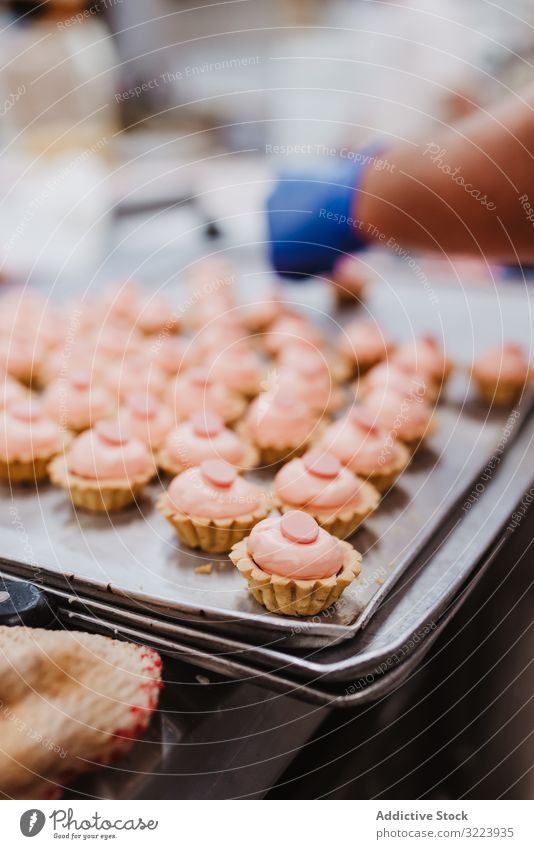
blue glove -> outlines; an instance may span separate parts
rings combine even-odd
[[[314,172],[286,172],[281,175],[273,192],[267,202],[270,256],[273,267],[280,274],[286,276],[319,274],[331,271],[336,260],[346,253],[362,249],[365,245],[364,233],[359,230],[360,222],[354,217],[355,193],[359,187],[370,157],[362,157],[362,161],[337,161],[325,167],[323,162]]]

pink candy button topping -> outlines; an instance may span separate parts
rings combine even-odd
[[[194,368],[189,373],[189,380],[193,385],[202,387],[206,387],[213,384],[213,380],[209,373],[206,369],[198,368]]]
[[[319,533],[319,527],[316,521],[309,514],[299,511],[290,511],[282,516],[280,523],[280,529],[283,536],[290,541],[301,544],[310,544],[317,540]]]
[[[127,428],[119,422],[102,420],[96,423],[95,427],[95,431],[98,435],[100,439],[108,444],[118,446],[127,443],[129,439],[129,434]]]
[[[70,383],[75,389],[84,390],[88,389],[90,386],[90,373],[83,371],[76,371],[71,374],[70,379]]]
[[[333,454],[315,452],[311,452],[303,456],[303,463],[306,469],[309,473],[322,478],[329,479],[334,479],[340,472],[341,468],[341,464],[337,458]]]
[[[210,413],[196,413],[191,418],[191,423],[194,433],[199,436],[205,438],[213,437],[219,434],[223,428],[222,420],[217,416]]]
[[[41,417],[42,413],[40,405],[34,401],[26,401],[22,400],[11,404],[9,408],[10,414],[15,418],[21,421],[28,422],[36,421]]]
[[[235,468],[225,461],[217,459],[209,459],[202,462],[200,468],[202,476],[211,484],[221,487],[226,488],[230,487],[236,479],[237,475]]]

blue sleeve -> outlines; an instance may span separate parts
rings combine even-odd
[[[364,233],[359,229],[360,223],[354,216],[355,200],[368,158],[364,158],[364,162],[338,161],[326,167],[323,164],[312,172],[286,172],[281,174],[267,204],[270,258],[274,269],[280,274],[286,276],[319,274],[331,271],[336,260],[343,254],[359,250],[365,246]]]

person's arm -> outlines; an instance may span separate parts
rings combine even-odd
[[[379,153],[364,152],[353,161],[338,160],[327,168],[321,164],[311,173],[287,174],[279,180],[268,201],[269,238],[273,265],[281,273],[314,274],[330,272],[340,257],[374,242],[394,246],[471,254],[506,261],[532,262],[534,258],[534,85],[519,95],[512,95],[492,108],[478,111],[455,127],[419,140],[418,144],[384,146]]]
[[[486,111],[478,111],[456,127],[419,141],[418,146],[406,145],[390,148],[383,154],[387,166],[381,170],[368,166],[361,182],[361,191],[355,193],[353,212],[370,242],[392,240],[408,247],[477,254],[508,260],[532,261],[534,257],[534,85],[519,96],[511,96]]]

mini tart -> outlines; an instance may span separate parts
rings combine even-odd
[[[106,512],[120,509],[131,503],[155,474],[155,467],[148,449],[141,441],[130,437],[124,424],[111,421],[101,421],[91,430],[85,432],[74,439],[67,452],[54,458],[49,466],[49,475],[54,484],[69,491],[73,503],[78,507],[94,512]]]
[[[510,406],[519,398],[532,377],[532,372],[527,358],[521,346],[511,343],[488,351],[475,362],[472,371],[472,376],[476,383],[479,395],[483,401],[501,406]]]
[[[168,391],[168,378],[155,364],[146,359],[143,353],[136,352],[129,355],[121,362],[108,369],[108,375],[103,382],[113,394],[123,400],[128,396],[134,393],[146,393],[162,400]]]
[[[325,373],[329,375],[333,383],[337,384],[345,382],[351,376],[351,371],[346,362],[330,350],[324,348],[319,349],[310,343],[303,341],[288,344],[282,348],[276,362],[283,367],[289,367],[308,375],[316,373]]]
[[[257,352],[246,343],[239,343],[213,355],[210,373],[213,379],[227,386],[231,391],[242,394],[249,399],[257,396],[260,390],[265,368]]]
[[[394,391],[407,396],[414,393],[420,394],[422,398],[430,403],[437,402],[440,392],[440,387],[435,384],[424,375],[420,373],[403,371],[399,366],[384,362],[373,367],[354,384],[355,396],[360,400],[375,390],[382,391]]]
[[[316,615],[336,602],[346,588],[361,572],[361,555],[348,543],[335,538],[319,527],[312,517],[300,511],[292,511],[283,516],[265,520],[255,527],[250,536],[234,545],[230,554],[230,558],[248,584],[254,598],[271,612],[285,615],[304,616]],[[293,568],[296,561],[311,556],[315,574],[307,578],[298,578],[299,567]],[[274,562],[269,561],[269,540],[261,558],[263,566],[258,563],[257,546],[262,544],[261,535],[270,536]],[[321,559],[323,552],[329,562],[324,574],[320,575],[322,563]],[[275,573],[287,547],[287,560],[282,565],[282,574]],[[318,552],[316,556],[314,546]]]
[[[0,411],[5,409],[15,402],[22,401],[29,398],[30,394],[27,388],[14,378],[7,374],[5,374],[0,386]]]
[[[273,393],[267,392],[262,393],[250,405],[240,430],[259,450],[261,465],[271,465],[304,453],[310,445],[317,423],[317,418],[303,400],[295,396],[294,392],[278,390]]]
[[[338,384],[337,375],[331,371],[328,363],[323,354],[315,349],[302,344],[289,346],[283,349],[279,358],[281,368],[277,375],[278,384],[281,390],[297,393],[308,406],[319,413],[336,411],[343,405],[344,395]]]
[[[209,411],[215,413],[227,424],[232,424],[242,416],[246,408],[246,403],[243,396],[228,389],[224,384],[214,380],[208,369],[201,368],[194,368],[177,377],[171,388],[169,402],[177,420],[185,420],[195,413]]]
[[[181,321],[172,301],[163,295],[152,295],[145,298],[139,305],[135,321],[135,327],[143,334],[148,336],[163,332],[167,335],[176,333],[180,330]]]
[[[393,353],[391,359],[391,364],[408,373],[423,376],[427,383],[433,386],[437,395],[443,390],[454,368],[453,362],[447,358],[438,340],[434,336],[427,334],[400,345]]]
[[[358,404],[344,418],[336,421],[327,427],[320,436],[316,446],[322,450],[335,455],[343,465],[352,470],[355,474],[371,484],[381,493],[389,489],[409,464],[411,457],[409,449],[401,442],[395,439],[386,431],[377,426],[373,419]]]
[[[424,399],[423,395],[412,392],[408,394],[391,390],[380,390],[376,389],[367,395],[362,406],[364,410],[380,427],[389,432],[392,437],[404,443],[410,450],[414,451],[429,437],[435,432],[437,425],[437,420],[432,407]]]
[[[31,386],[33,382],[37,380],[46,353],[42,345],[27,335],[27,329],[25,337],[13,335],[13,331],[6,331],[0,342],[0,369],[27,386]]]
[[[335,264],[332,272],[330,276],[338,306],[342,307],[358,301],[363,297],[368,286],[368,279],[365,272],[365,265],[355,256],[342,256]]]
[[[237,467],[240,472],[248,471],[256,466],[259,460],[259,452],[253,445],[225,426],[221,418],[212,414],[200,412],[195,414],[186,422],[181,423],[170,431],[163,445],[157,453],[157,461],[159,468],[171,475],[177,475],[189,468],[200,465],[202,461],[210,459],[221,459]]]
[[[323,334],[318,327],[303,315],[296,313],[286,313],[278,318],[271,326],[263,338],[264,347],[267,353],[272,356],[279,356],[284,346],[302,343],[307,343],[319,350],[325,346],[325,340]]]
[[[379,493],[373,485],[360,479],[340,463],[334,455],[319,451],[312,451],[299,458],[294,459],[280,469],[275,478],[274,505],[281,513],[297,510],[303,511],[312,516],[319,525],[333,535],[342,539],[351,535],[368,516],[377,509],[380,499]]]
[[[149,340],[143,351],[143,355],[149,359],[166,377],[169,380],[174,378],[180,373],[189,368],[193,365],[193,358],[189,340],[178,336],[172,336],[161,339]]]
[[[153,451],[160,449],[173,426],[174,420],[169,410],[155,399],[148,394],[136,392],[129,395],[119,413],[119,418],[125,421],[132,436],[142,441]]]
[[[203,462],[200,466],[186,470],[172,481],[168,491],[160,495],[156,507],[174,528],[181,542],[192,548],[198,548],[209,553],[228,553],[235,543],[244,538],[256,524],[267,516],[271,508],[269,496],[252,483],[239,476],[236,469],[224,461],[211,459]],[[176,504],[184,504],[181,510]]]
[[[283,306],[281,302],[281,294],[274,287],[273,290],[266,292],[262,300],[253,300],[241,302],[236,309],[238,320],[252,333],[263,331],[271,325],[283,313]]]
[[[343,358],[353,374],[362,374],[383,360],[387,358],[390,348],[380,328],[374,322],[357,320],[349,323],[344,329],[339,344],[339,355]]]
[[[0,478],[14,483],[31,482],[44,479],[48,476],[48,465],[51,459],[64,450],[72,436],[69,432],[64,432],[56,423],[45,416],[40,404],[34,400],[27,398],[13,403],[1,414],[0,425]]]

